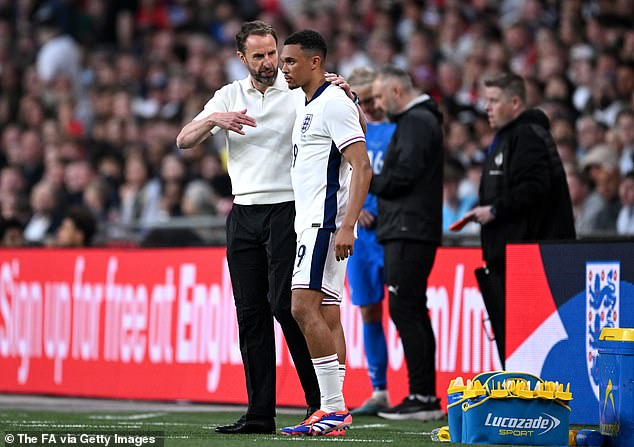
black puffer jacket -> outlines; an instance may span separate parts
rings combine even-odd
[[[443,151],[442,116],[434,101],[424,94],[403,112],[394,117],[397,126],[385,154],[384,164],[380,174],[373,177],[370,192],[378,196],[378,215],[377,238],[381,242],[398,239],[405,239],[440,244],[442,235],[442,207]]]
[[[490,264],[504,265],[505,246],[508,242],[569,239],[575,239],[574,218],[565,173],[554,142],[550,133],[549,120],[541,110],[531,109],[523,112],[515,119],[497,132],[483,167],[479,193],[481,205],[491,205],[495,207],[496,218],[482,228],[481,235],[484,259]]]

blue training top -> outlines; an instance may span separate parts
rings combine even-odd
[[[383,166],[385,152],[396,127],[395,123],[386,122],[376,123],[367,122],[366,145],[367,151],[374,174],[379,174]],[[363,209],[368,211],[375,216],[379,215],[376,195],[368,194],[364,203]]]

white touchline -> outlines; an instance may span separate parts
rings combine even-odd
[[[166,415],[168,413],[142,413],[144,414],[120,415],[97,415],[89,416],[89,419],[94,419],[115,420],[136,420],[147,419]]]

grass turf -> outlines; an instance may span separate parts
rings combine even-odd
[[[447,424],[447,420],[432,422],[406,421],[388,421],[375,417],[355,417],[352,427],[345,437],[290,437],[279,434],[269,435],[219,435],[214,432],[215,426],[234,422],[241,414],[237,412],[171,412],[163,411],[111,412],[99,411],[53,412],[14,410],[0,410],[0,432],[3,446],[10,447],[10,443],[5,443],[5,434],[53,432],[60,433],[116,433],[122,435],[129,433],[140,435],[161,431],[165,446],[207,447],[226,446],[230,447],[257,446],[309,445],[313,444],[353,446],[370,445],[391,445],[401,447],[421,447],[441,444],[432,441],[430,435],[431,429]],[[276,421],[278,428],[298,423],[301,417],[297,415],[280,414]],[[61,443],[58,436],[56,444],[45,444],[59,446],[73,444]],[[443,445],[463,445],[461,444],[442,444]]]

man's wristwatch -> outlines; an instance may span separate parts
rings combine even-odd
[[[353,98],[352,99],[355,105],[359,105],[360,101],[357,93],[353,91],[351,91]]]

